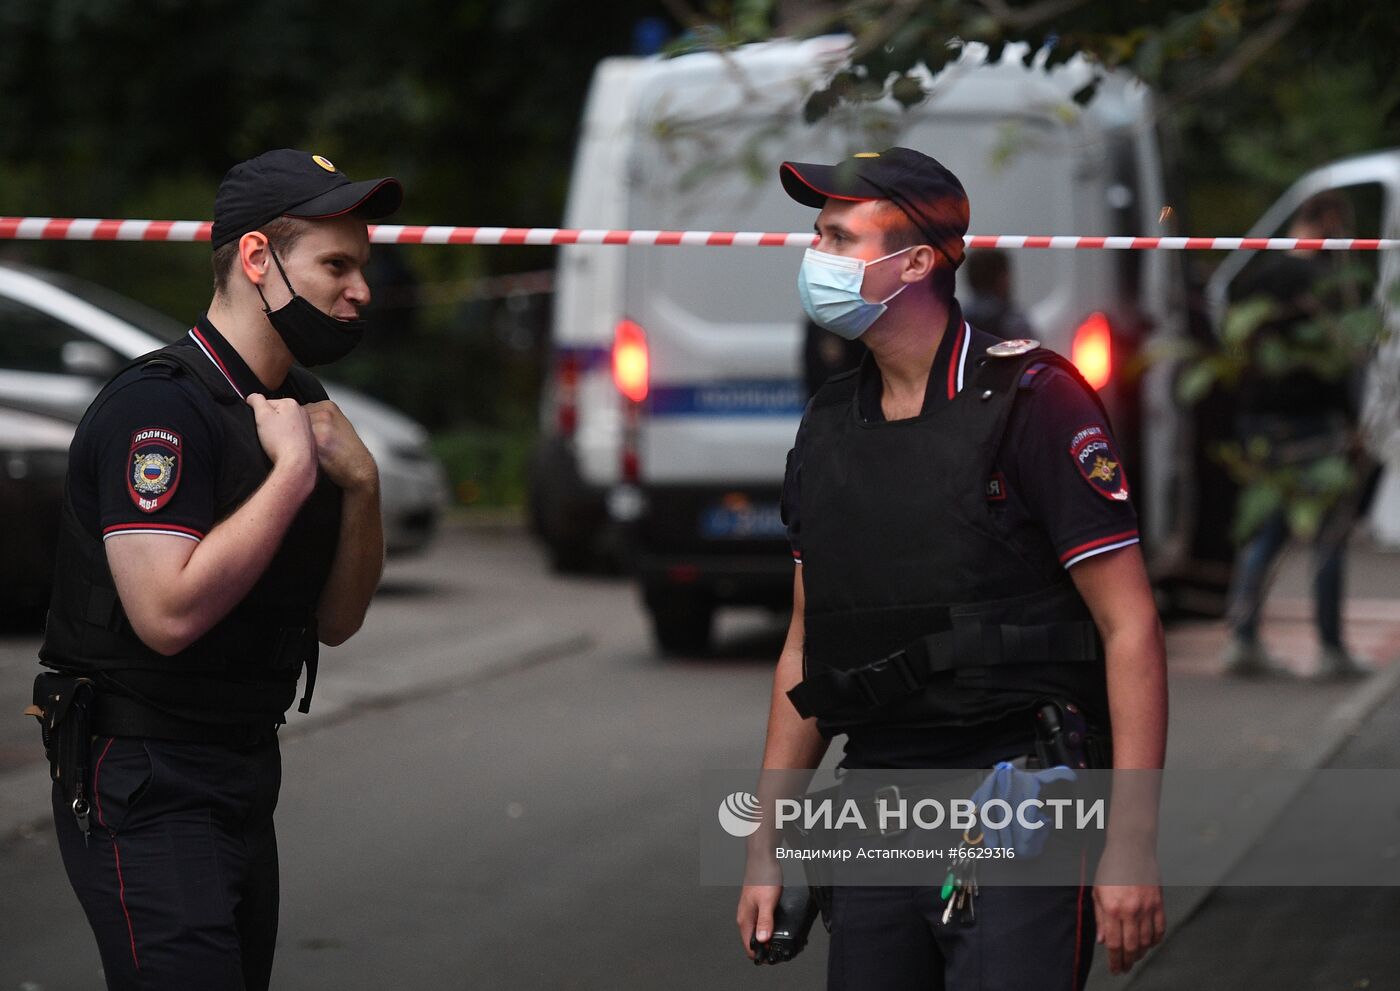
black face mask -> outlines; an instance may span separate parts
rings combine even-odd
[[[304,298],[298,295],[292,286],[276,254],[268,245],[273,259],[292,297],[289,302],[275,311],[270,308],[260,286],[256,286],[264,304],[264,312],[298,363],[305,367],[329,364],[345,356],[357,346],[364,334],[366,323],[363,319],[341,320],[324,313]]]

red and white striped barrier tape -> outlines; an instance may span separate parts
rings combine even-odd
[[[378,244],[518,245],[567,245],[809,247],[817,240],[812,233],[733,232],[370,225],[370,239]],[[964,239],[968,249],[1002,248],[1007,249],[1210,250],[1287,250],[1372,251],[1400,248],[1400,239],[1327,238],[1323,239],[1222,237],[970,235]],[[210,222],[27,217],[0,217],[0,240],[196,242],[210,239]]]

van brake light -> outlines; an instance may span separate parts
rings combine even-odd
[[[624,319],[619,322],[615,329],[612,357],[612,364],[614,383],[621,394],[633,402],[640,403],[647,398],[649,387],[649,354],[645,333],[641,327],[632,320]]]
[[[1103,312],[1093,312],[1077,329],[1072,342],[1071,361],[1095,390],[1099,390],[1109,383],[1112,371],[1112,340],[1109,320]]]
[[[559,356],[556,368],[557,395],[556,404],[556,426],[559,434],[566,438],[572,437],[577,429],[578,417],[578,399],[579,361],[576,355],[569,353],[564,353]]]

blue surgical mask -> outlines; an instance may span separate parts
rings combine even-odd
[[[816,324],[848,340],[856,340],[885,312],[888,303],[906,288],[907,283],[880,302],[871,302],[864,299],[861,292],[866,268],[912,249],[911,246],[870,261],[807,249],[798,276],[798,291],[805,312]]]

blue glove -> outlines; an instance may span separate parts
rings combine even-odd
[[[1041,853],[1051,831],[1043,808],[1027,809],[1024,819],[1042,824],[1039,828],[1027,828],[1016,814],[1021,803],[1038,798],[1044,786],[1058,782],[1076,780],[1076,772],[1065,766],[1032,771],[1018,769],[1010,762],[999,762],[970,798],[980,809],[988,800],[1001,799],[1008,803],[1012,813],[1010,822],[1002,829],[984,828],[986,846],[1014,849],[1018,857],[1035,857]],[[996,817],[1001,818],[1005,813],[998,807]]]

